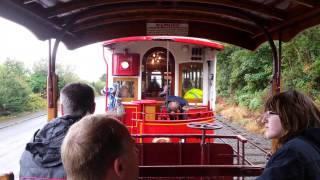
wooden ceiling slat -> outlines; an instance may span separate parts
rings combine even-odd
[[[316,5],[315,4],[314,0],[294,0],[294,2],[295,2],[306,7],[312,8]]]
[[[67,32],[62,40],[68,48],[74,49],[95,42],[121,37],[146,35],[146,23],[150,22],[167,23],[165,22],[180,23],[189,23],[189,36],[217,40],[237,45],[249,49],[255,49],[258,45],[267,40],[267,38],[258,26],[266,28],[276,40],[278,36],[278,32],[283,32],[283,40],[287,41],[303,30],[314,25],[320,24],[320,2],[316,0],[288,0],[284,1],[278,0],[269,1],[255,0],[248,0],[244,1],[234,0],[89,0],[73,0],[66,3],[58,2],[56,6],[48,8],[43,7],[38,1],[34,1],[24,4],[22,0],[0,0],[0,15],[6,18],[14,21],[28,28],[41,40],[60,37],[63,31],[65,26],[70,19],[77,18],[71,29]]]
[[[296,24],[294,23],[302,22],[313,16],[318,15],[320,14],[320,8],[317,9],[306,13],[305,13],[300,16],[296,16],[295,18],[292,18],[278,25],[273,26],[267,29],[270,33],[272,33],[279,30],[287,28],[287,27]],[[256,38],[265,34],[262,33],[258,33],[258,34],[252,37],[252,38]]]
[[[236,11],[234,11],[218,8],[220,7],[213,6],[207,7],[199,6],[181,5],[173,9],[174,8],[166,7],[160,7],[154,6],[152,4],[141,6],[134,5],[123,7],[116,7],[110,8],[107,10],[103,7],[96,8],[86,12],[83,16],[86,17],[81,19],[92,19],[96,18],[97,14],[111,15],[114,14],[120,15],[121,13],[125,14],[129,12],[137,11],[137,13],[145,10],[151,9],[156,12],[156,11],[160,10],[166,10],[170,9],[175,11],[178,12],[183,12],[183,11],[195,14],[199,14],[216,15],[223,17],[229,17],[234,19],[238,19],[239,21],[248,23],[249,24],[254,24],[254,22],[246,16]],[[260,21],[264,21],[265,23],[267,22],[263,19],[259,19]]]
[[[83,23],[75,25],[72,30],[73,30],[73,32],[85,31],[87,29],[93,28],[97,26],[106,26],[113,23],[121,22],[125,23],[125,22],[146,20],[146,15],[148,15],[148,20],[151,22],[168,22],[168,18],[170,22],[201,22],[209,24],[214,24],[227,27],[233,29],[243,32],[245,32],[251,35],[252,35],[259,30],[257,27],[251,26],[247,24],[234,22],[233,23],[229,23],[224,19],[217,17],[211,18],[203,16],[204,17],[198,17],[190,14],[189,16],[176,14],[174,16],[173,14],[170,10],[162,11],[164,13],[160,13],[157,15],[152,15],[152,10],[148,11],[144,11],[144,15],[136,15],[128,13],[128,18],[127,16],[123,17],[116,16],[114,17],[100,17],[93,21],[94,20],[87,21],[87,23]],[[169,14],[170,12],[170,15],[166,15]]]
[[[10,0],[1,0],[0,7],[0,9],[4,15],[8,15],[11,16],[8,14],[16,13],[11,17],[13,18],[19,23],[27,27],[37,27],[35,28],[37,31],[41,31],[48,33],[48,34],[52,34],[55,32],[46,32],[48,31],[52,31],[56,30],[57,31],[61,31],[64,29],[60,25],[56,24],[45,18],[40,15],[42,13],[31,10],[29,10],[23,6],[24,5],[16,1]],[[76,35],[66,30],[66,34],[73,36],[77,36]],[[45,39],[45,35],[40,35],[44,37]],[[6,8],[10,6],[10,9]],[[42,34],[42,32],[38,33]]]
[[[205,5],[203,6],[210,5],[219,5],[225,7],[233,8],[245,11],[253,12],[257,14],[272,18],[279,20],[283,20],[285,18],[285,14],[277,9],[263,6],[258,3],[254,3],[247,1],[244,3],[243,1],[223,0],[213,0],[215,1],[209,0],[180,0],[175,4],[192,3],[199,3]],[[77,4],[71,2],[48,9],[49,13],[49,17],[59,16],[59,15],[74,11],[75,10],[90,8],[101,6],[111,5],[116,4],[120,6],[125,5],[128,3],[134,3],[138,4],[139,3],[150,2],[154,3],[159,2],[161,5],[161,2],[167,2],[163,0],[154,1],[138,0],[135,1],[131,0],[92,0],[89,2],[86,0],[77,0]],[[170,2],[177,2],[175,1],[167,1]]]

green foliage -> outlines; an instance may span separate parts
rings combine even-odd
[[[44,59],[41,60],[35,63],[34,64],[32,68],[32,72],[30,75],[29,81],[28,81],[33,93],[38,93],[42,96],[40,97],[46,97],[46,89],[47,73],[47,69],[48,69],[47,65],[47,61]]]
[[[99,79],[100,81],[105,82],[106,80],[106,73],[104,73]]]
[[[94,88],[95,92],[95,94],[99,95],[101,90],[105,87],[105,81],[98,80],[100,81],[90,83],[90,85]]]
[[[47,68],[47,60],[43,59],[35,63],[31,71],[29,71],[25,68],[23,63],[15,60],[9,59],[0,65],[0,83],[1,81],[0,90],[0,111],[22,112],[23,111],[34,111],[40,108],[45,107],[45,99],[43,99],[46,95]],[[80,80],[78,76],[73,73],[73,68],[69,66],[63,66],[57,65],[57,72],[59,76],[59,81],[58,85],[60,89],[68,83],[75,82]]]
[[[217,73],[217,90],[219,95],[233,100],[233,102],[246,107],[252,110],[256,110],[262,107],[263,103],[268,95],[270,90],[270,81],[272,77],[272,69],[273,69],[271,49],[267,43],[264,43],[256,52],[252,52],[233,46],[227,46],[224,51],[218,54]],[[283,43],[282,54],[282,65],[281,70],[282,82],[281,80],[282,90],[295,89],[302,91],[310,95],[318,102],[320,102],[320,27],[314,27],[301,33],[288,43]]]
[[[57,68],[57,74],[59,77],[58,85],[59,91],[63,88],[66,84],[74,82],[79,82],[80,80],[80,78],[74,72],[74,67],[70,66],[64,66],[58,65]]]
[[[39,61],[34,63],[28,82],[34,94],[35,93],[39,93],[42,97],[46,97],[47,74],[48,65],[48,61],[45,59],[43,59]],[[74,73],[74,68],[71,66],[64,66],[57,64],[56,71],[56,75],[57,73],[59,79],[58,82],[58,86],[59,90],[65,86],[66,84],[74,82],[79,82],[80,78]]]
[[[31,93],[31,91],[26,82],[26,78],[27,78],[25,74],[27,72],[22,62],[7,59],[9,60],[5,61],[3,65],[0,65],[0,80],[1,84],[0,89],[0,110],[8,110],[14,112],[20,112],[24,111],[27,107],[26,105],[28,100],[28,98]]]
[[[41,97],[40,94],[33,94],[33,93],[29,95],[27,101],[25,110],[28,111],[35,111],[41,108],[45,108],[46,106],[46,100]]]

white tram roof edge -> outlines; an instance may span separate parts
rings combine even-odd
[[[223,50],[224,48],[224,46],[220,43],[216,42],[206,39],[190,37],[178,36],[131,36],[133,37],[128,37],[112,39],[104,42],[103,45],[104,46],[110,46],[114,44],[125,42],[140,41],[169,41],[185,43],[199,45],[205,46],[213,48],[217,50]]]

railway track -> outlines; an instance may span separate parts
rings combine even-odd
[[[222,116],[220,115],[216,115],[216,122],[220,123],[223,127],[223,128],[215,131],[215,134],[222,135],[240,135],[247,139],[248,140],[246,144],[245,145],[245,158],[250,162],[246,162],[246,164],[250,164],[250,163],[254,165],[263,166],[264,167],[267,161],[266,156],[270,149],[271,145],[271,141],[264,138],[263,136],[249,132],[238,124],[230,121],[226,119]],[[218,141],[229,144],[235,149],[233,150],[237,150],[237,142],[233,140],[218,140]],[[255,179],[255,177],[248,177],[244,179],[250,180],[248,179]],[[237,162],[236,156],[233,162]]]

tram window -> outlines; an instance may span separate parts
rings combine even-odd
[[[160,71],[155,71],[151,72],[151,82],[150,84],[154,86],[156,86],[156,88],[162,88],[162,76]]]
[[[203,64],[201,63],[182,63],[184,64],[180,64],[180,77],[181,81],[180,92],[182,97],[187,100],[190,101],[198,102],[202,101],[203,95],[203,90],[202,92],[203,86],[202,82],[203,80]]]
[[[128,101],[132,100],[137,99],[137,79],[135,78],[114,78],[114,82],[116,82],[120,84],[120,96],[121,96],[123,101]]]
[[[150,50],[144,55],[143,64],[142,81],[141,86],[142,84],[142,99],[163,99],[163,97],[159,97],[159,95],[163,90],[164,86],[168,82],[170,94],[173,94],[173,84],[170,83],[173,82],[174,76],[174,59],[172,55],[170,55],[170,59],[168,63],[167,60],[167,54],[166,49],[158,47]]]

